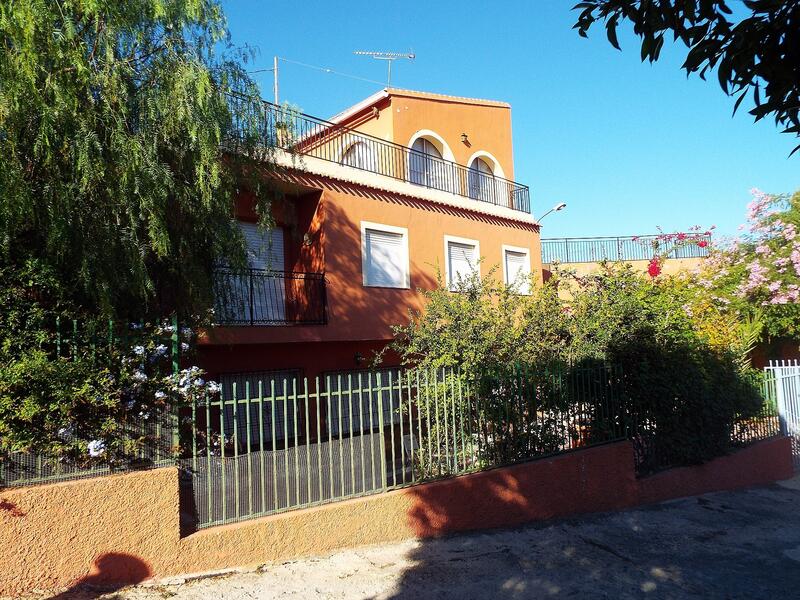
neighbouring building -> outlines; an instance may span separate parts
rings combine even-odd
[[[543,276],[546,281],[549,277],[555,264],[564,269],[568,269],[579,275],[584,275],[597,271],[602,262],[627,262],[636,270],[647,272],[654,255],[654,243],[660,244],[659,254],[664,258],[660,266],[664,274],[674,274],[680,271],[698,267],[703,258],[707,256],[709,251],[708,244],[699,245],[695,243],[683,245],[677,244],[669,248],[669,242],[659,242],[659,235],[567,238],[547,238],[541,240]]]
[[[272,207],[277,228],[266,232],[256,227],[252,200],[245,191],[237,200],[237,216],[249,244],[250,272],[246,275],[221,270],[217,279],[216,324],[201,341],[201,364],[229,390],[231,385],[301,376],[308,377],[367,368],[376,353],[392,339],[391,326],[408,322],[409,310],[422,308],[420,289],[436,287],[438,272],[448,284],[476,269],[485,274],[495,264],[507,283],[531,274],[540,281],[542,272],[539,227],[531,212],[529,187],[514,182],[511,111],[508,103],[386,88],[326,121],[267,103],[269,141],[278,148],[275,160],[281,168],[273,175],[284,196]],[[389,356],[383,365],[392,367],[397,359]]]

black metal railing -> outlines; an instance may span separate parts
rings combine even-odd
[[[264,140],[266,146],[280,148],[295,154],[309,156],[396,179],[530,214],[530,192],[527,186],[488,174],[363,133],[358,131],[261,100],[232,95],[229,100],[236,105],[235,114],[239,115],[235,128],[236,134],[242,137],[256,135]]]
[[[304,324],[327,324],[327,304],[325,278],[323,273],[286,272],[255,269],[243,270],[217,269],[215,276],[215,320],[218,325],[281,325]]]
[[[618,261],[650,260],[657,253],[673,259],[699,258],[707,256],[709,250],[708,243],[699,246],[697,241],[684,243],[675,239],[665,240],[656,235],[639,236],[579,238],[559,238],[541,239],[542,263],[550,263],[554,262],[567,263],[598,262],[603,260]]]

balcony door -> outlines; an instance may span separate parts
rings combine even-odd
[[[442,155],[432,142],[424,138],[418,138],[412,145],[409,160],[409,182],[437,189],[445,189],[443,185],[445,180],[447,163],[442,159]]]
[[[249,272],[240,283],[244,312],[242,320],[260,324],[282,323],[286,321],[286,294],[284,273],[285,263],[285,254],[283,230],[279,228],[268,230],[259,227],[254,223],[239,222],[239,225],[247,243],[247,251]]]

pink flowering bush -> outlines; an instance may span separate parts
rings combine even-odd
[[[764,323],[766,335],[773,337],[797,337],[800,333],[800,218],[800,191],[792,195],[773,195],[754,189],[752,193],[753,198],[747,208],[747,223],[739,227],[744,233],[724,246],[713,250],[700,271],[695,275],[695,282],[711,300],[719,305],[725,305],[731,313],[741,316],[759,314]]]

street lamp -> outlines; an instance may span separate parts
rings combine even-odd
[[[563,202],[556,205],[552,208],[543,214],[538,220],[539,222],[546,216],[553,212],[557,212],[563,210],[567,205]]]

